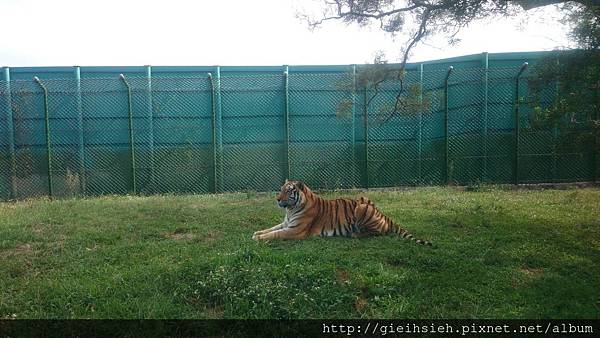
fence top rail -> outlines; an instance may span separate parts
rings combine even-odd
[[[369,81],[368,75],[363,75],[359,72],[355,75],[350,71],[318,73],[312,72],[288,72],[289,90],[316,89],[353,90],[354,76],[358,79],[363,79],[362,84]],[[105,74],[101,77],[67,78],[40,78],[50,91],[66,91],[73,90],[92,91],[106,89],[120,90],[123,85],[118,73],[110,77]],[[221,73],[221,90],[231,89],[249,88],[264,89],[283,87],[284,73],[225,74]],[[151,80],[153,90],[168,89],[211,89],[209,72],[201,72],[193,76],[180,76],[152,75]],[[513,79],[519,74],[521,67],[484,68],[454,68],[449,80],[453,83],[477,80],[479,76],[488,75],[488,80],[493,81]],[[434,70],[408,70],[402,77],[403,83],[443,83],[447,73],[447,69],[436,69]],[[7,88],[11,88],[11,92],[37,92],[38,87],[34,81],[33,75],[30,79],[11,79],[9,86],[5,80],[0,80],[0,93],[5,92]],[[148,77],[140,74],[127,74],[125,75],[133,90],[148,90]],[[391,76],[380,85],[383,89],[396,86],[400,83],[396,76]],[[530,67],[520,76],[524,78],[531,74]],[[77,85],[82,85],[78,90]]]

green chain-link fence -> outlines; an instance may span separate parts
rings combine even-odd
[[[356,79],[361,67],[351,67],[343,71],[230,72],[224,75],[219,70],[174,76],[154,76],[150,73],[105,77],[0,81],[0,198],[5,199],[47,195],[58,196],[137,193],[203,193],[248,190],[275,190],[285,178],[300,179],[317,188],[384,187],[391,186],[490,183],[526,183],[592,181],[598,177],[598,159],[593,148],[564,143],[556,129],[534,127],[531,122],[534,103],[527,82],[530,70],[512,66],[503,68],[459,67],[451,70],[445,67],[436,70],[410,69],[401,82],[393,79],[382,82],[377,88],[361,86]],[[551,84],[536,96],[536,105],[552,104],[558,94]],[[392,108],[402,85],[401,105],[396,112]]]

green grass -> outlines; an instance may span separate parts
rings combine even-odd
[[[336,238],[259,243],[250,240],[253,231],[274,225],[282,219],[282,211],[275,207],[274,194],[246,193],[196,196],[110,197],[51,201],[33,200],[0,204],[0,318],[16,314],[17,318],[542,318],[600,318],[600,189],[536,190],[507,190],[483,187],[473,191],[460,191],[450,188],[422,188],[398,191],[372,191],[365,193],[380,209],[410,230],[415,236],[434,241],[434,247],[423,247],[394,236],[357,239]],[[326,193],[326,197],[359,195],[351,193]]]

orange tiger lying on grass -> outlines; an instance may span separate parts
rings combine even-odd
[[[394,233],[423,245],[432,245],[428,241],[416,239],[409,233],[380,212],[369,199],[362,197],[356,200],[346,199],[325,200],[312,192],[306,185],[299,181],[286,181],[277,197],[278,205],[286,210],[286,215],[283,222],[271,228],[255,232],[252,238],[256,240],[285,239],[305,239],[311,235],[330,236],[345,236],[352,237],[368,235],[377,235]]]

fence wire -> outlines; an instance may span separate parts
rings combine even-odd
[[[520,75],[520,68],[468,69],[433,71],[411,70],[404,75],[403,81],[387,80],[374,87],[360,86],[354,72],[332,72],[250,73],[238,75],[202,74],[185,77],[128,76],[108,78],[0,81],[0,199],[48,196],[65,196],[138,193],[203,193],[250,190],[275,190],[285,178],[301,179],[312,187],[332,189],[338,188],[452,184],[569,182],[594,180],[598,173],[596,150],[561,141],[570,136],[553,128],[541,128],[532,124],[533,105],[551,105],[559,94],[551,84],[533,99],[529,92],[526,72]]]

